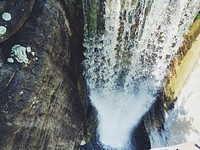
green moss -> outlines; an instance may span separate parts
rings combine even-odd
[[[200,19],[200,13],[199,11],[196,17],[196,19]]]
[[[104,19],[105,11],[104,9],[105,7],[104,1],[94,0],[84,0],[85,2],[84,9],[84,13],[85,19],[84,17],[85,23],[85,39],[88,39],[88,42],[86,43],[90,43],[90,42],[90,40],[95,38],[104,33],[105,31],[105,17]],[[91,44],[93,45],[93,41],[91,41],[92,42]]]

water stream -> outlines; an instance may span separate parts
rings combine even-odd
[[[92,104],[97,111],[99,123],[97,131],[100,142],[105,149],[112,149],[123,150],[134,149],[134,144],[132,147],[130,139],[131,132],[137,125],[142,117],[148,110],[154,101],[158,90],[162,87],[162,82],[171,60],[175,55],[178,48],[182,44],[183,36],[188,30],[198,12],[200,5],[199,0],[112,0],[84,0],[85,28],[85,40],[84,45],[86,48],[85,54],[85,59],[83,63],[84,67],[84,74],[87,84],[89,92],[89,96]]]

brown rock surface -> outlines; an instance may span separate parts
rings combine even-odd
[[[24,1],[17,1],[13,0],[13,3],[20,3],[24,2],[23,8],[27,12],[24,16],[24,11],[12,10],[17,15],[21,15],[16,18],[16,22],[12,22],[12,29],[8,29],[8,32],[0,40],[0,146],[2,150],[14,149],[12,150],[35,149],[78,149],[81,140],[83,135],[83,101],[80,100],[80,94],[84,95],[82,91],[81,87],[77,87],[77,79],[80,74],[79,68],[81,60],[81,56],[77,56],[80,49],[81,38],[78,34],[81,24],[74,25],[80,21],[75,6],[81,6],[72,1],[40,0],[36,1],[32,9],[34,0]],[[12,55],[11,48],[17,44],[26,47],[31,47],[32,53],[26,52],[28,63],[18,63],[17,56]],[[11,10],[17,5],[11,7],[6,1],[1,1],[1,14],[8,5]],[[11,57],[14,62],[10,63],[6,60]],[[73,12],[70,14],[65,14],[68,12]],[[75,64],[74,60],[79,60]],[[66,10],[68,8],[73,10]],[[29,17],[29,10],[31,13]],[[1,19],[0,24],[3,23]]]

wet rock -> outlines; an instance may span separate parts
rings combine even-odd
[[[68,3],[52,0],[39,0],[34,4],[35,0],[23,1],[19,1],[13,0],[8,2],[4,1],[0,1],[0,13],[10,10],[12,18],[8,24],[7,32],[0,39],[0,127],[0,145],[1,149],[68,149],[78,149],[83,136],[84,111],[83,107],[84,101],[80,99],[80,92],[84,95],[82,91],[84,84],[80,84],[84,81],[77,79],[81,71],[79,62],[74,64],[74,60],[80,57],[76,55],[81,51],[81,44],[78,45],[75,53],[73,43],[79,43],[81,38],[78,34],[72,30],[78,28],[82,29],[81,24],[73,27],[76,22],[76,16],[72,13],[74,23],[72,23],[68,20],[64,4],[67,5],[75,5],[72,2]],[[26,52],[23,47],[23,53],[26,53],[27,59],[26,63],[18,61],[16,56],[12,52],[12,48],[16,44],[29,49]],[[13,58],[13,63],[7,62],[8,58]],[[0,24],[7,23],[0,19]],[[78,88],[78,81],[80,82]]]

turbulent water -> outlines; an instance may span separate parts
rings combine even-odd
[[[93,0],[84,0],[85,12],[85,40],[84,45],[86,48],[85,54],[85,59],[83,63],[84,67],[84,73],[90,94],[91,104],[97,109],[99,122],[98,129],[98,133],[101,143],[105,145],[105,149],[113,148],[122,149],[135,149],[130,146],[130,137],[131,132],[151,105],[155,100],[155,95],[161,87],[161,84],[171,60],[175,55],[183,40],[183,35],[187,32],[189,27],[193,21],[200,7],[199,0],[103,0],[97,1]]]

